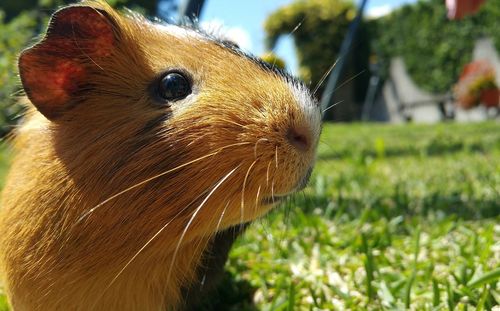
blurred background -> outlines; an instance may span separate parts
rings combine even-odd
[[[208,310],[500,310],[500,124],[499,120],[500,46],[500,0],[311,0],[238,1],[222,0],[108,0],[113,6],[130,8],[151,17],[158,16],[166,22],[178,23],[186,16],[198,18],[201,27],[222,31],[243,49],[290,71],[304,80],[321,103],[325,121],[315,171],[309,187],[286,204],[252,226],[233,248],[226,271],[225,283],[206,305]],[[23,48],[35,42],[55,9],[73,1],[53,0],[0,0],[0,136],[5,137],[21,118],[21,87],[17,73],[16,58]],[[0,143],[0,186],[11,159],[8,143]],[[4,295],[0,295],[0,310],[8,310]]]

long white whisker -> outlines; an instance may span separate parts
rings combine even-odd
[[[254,210],[254,216],[256,213],[257,208],[259,205],[259,198],[261,189],[261,185],[259,185],[256,196]]]
[[[268,164],[266,174],[266,188],[269,184],[269,174],[270,166],[272,162],[272,159]]]
[[[94,306],[109,288],[115,283],[118,278],[126,269],[144,250],[153,241],[176,219],[179,215],[185,211],[204,194],[206,193],[206,191],[199,195],[183,208],[173,216],[171,220],[169,221],[154,234],[131,258],[115,276],[110,282],[107,287],[103,290],[101,296],[96,299]]]
[[[244,200],[246,184],[249,174],[253,166],[256,164],[257,160],[255,160],[249,167],[249,169],[248,169],[244,179],[243,182],[242,194],[241,198],[240,215],[240,224],[243,224],[244,216]]]
[[[215,232],[217,233],[218,232],[223,218],[225,214],[226,210],[230,203],[230,201],[228,201],[223,210],[224,211],[222,211],[217,224]]]
[[[294,28],[291,32],[286,35],[285,38],[286,39],[290,38],[301,26],[303,23],[306,17],[304,17]],[[275,58],[272,64],[273,68],[276,64],[277,59]],[[274,52],[277,47],[276,44],[272,50],[273,54]]]
[[[304,17],[294,28],[288,35],[289,36],[293,35],[301,26],[303,23],[306,17]]]
[[[98,204],[83,214],[77,221],[77,223],[81,222],[85,218],[99,208],[107,203],[131,190],[141,186],[151,181],[173,172],[180,169],[197,162],[212,156],[220,152],[226,148],[235,146],[251,144],[250,142],[244,142],[242,143],[238,143],[219,148],[218,150],[196,159],[188,162],[166,171],[156,175],[136,184],[121,191],[113,195],[107,199]]]
[[[219,229],[223,218],[225,214],[226,210],[230,203],[230,201],[228,200],[218,220],[214,233],[210,233],[210,236],[215,235],[219,232]],[[200,289],[203,288],[205,281],[207,273],[207,271],[206,270],[200,282]],[[198,248],[202,245],[202,241],[200,241],[197,245],[195,249],[196,250],[195,253],[197,252]]]
[[[261,185],[259,185],[256,195],[256,205],[258,205],[260,194],[261,189]]]
[[[322,111],[322,114],[326,113],[325,112],[339,104],[343,103],[344,101],[345,100],[341,100],[331,105]]]
[[[260,138],[260,139],[256,141],[254,148],[254,157],[257,158],[257,147],[259,143],[259,142],[264,141],[269,141],[268,139],[264,138]]]
[[[335,88],[333,92],[337,91],[339,89],[345,85],[350,82],[364,73],[365,73],[366,70],[361,70],[360,72],[351,77],[347,80],[342,83],[336,88]]]
[[[178,251],[183,240],[192,223],[198,214],[201,209],[206,203],[213,194],[222,184],[228,178],[241,166],[241,164],[232,170],[221,179],[219,181],[208,194],[205,198],[196,209],[193,213],[191,217],[185,227],[179,239],[179,241],[176,247],[172,257],[170,266],[167,275],[167,280],[166,285],[169,282]]]
[[[314,89],[312,95],[314,96],[319,89],[325,81],[326,79],[329,75],[338,62],[340,58],[337,58],[336,60],[329,68],[322,77]]]
[[[322,95],[323,96],[329,95],[335,92],[359,76],[365,72],[365,70],[363,70],[348,79],[335,88],[334,90],[326,94]]]

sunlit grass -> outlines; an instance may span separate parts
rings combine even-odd
[[[311,185],[305,192],[252,227],[233,249],[228,269],[233,279],[246,283],[244,287],[249,299],[243,305],[232,305],[233,310],[247,309],[270,310],[403,310],[409,308],[416,310],[489,310],[500,302],[500,123],[456,124],[395,126],[391,125],[327,125],[323,132],[318,161]]]

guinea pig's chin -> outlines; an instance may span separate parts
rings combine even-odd
[[[275,205],[281,203],[294,194],[304,189],[307,185],[309,181],[312,174],[312,167],[310,167],[302,178],[297,185],[293,190],[287,193],[283,194],[274,194],[270,196],[266,197],[264,197],[261,201],[262,206]]]

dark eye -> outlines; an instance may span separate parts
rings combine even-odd
[[[161,98],[167,101],[174,101],[182,99],[188,96],[191,92],[191,86],[190,82],[183,74],[176,72],[170,72],[164,76],[160,81],[158,91]]]

